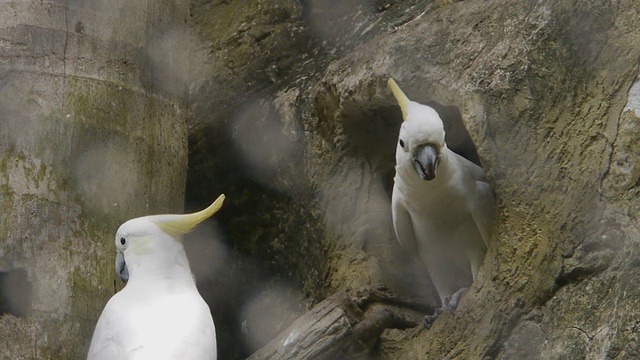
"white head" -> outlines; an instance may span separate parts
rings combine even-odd
[[[397,171],[405,172],[409,169],[425,181],[433,180],[436,175],[437,168],[440,162],[442,151],[446,148],[444,126],[442,121],[437,112],[431,107],[409,100],[391,77],[388,84],[401,108],[404,120],[400,129],[396,153],[396,165]]]
[[[186,262],[178,265],[189,266],[185,256],[181,241],[181,237],[197,225],[211,216],[219,210],[224,200],[224,195],[220,195],[210,206],[203,210],[192,214],[176,215],[171,214],[147,216],[131,219],[120,226],[116,233],[115,242],[117,252],[115,266],[116,273],[124,282],[128,281],[130,276],[135,276],[135,272],[142,264],[164,266],[173,262]]]

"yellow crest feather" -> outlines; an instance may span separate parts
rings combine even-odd
[[[154,222],[160,229],[175,238],[179,238],[190,231],[196,226],[217,212],[221,207],[226,196],[222,194],[209,206],[201,211],[189,214],[180,215],[176,215],[169,217],[165,220],[160,220]]]
[[[403,92],[394,80],[393,78],[389,78],[388,83],[388,87],[392,90],[393,94],[397,101],[401,109],[403,115],[403,119],[406,120],[407,116],[407,107],[410,101],[409,99]]]

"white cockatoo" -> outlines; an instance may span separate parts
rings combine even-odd
[[[458,301],[474,280],[485,255],[491,237],[494,214],[494,199],[483,169],[470,161],[450,150],[445,142],[445,133],[443,123],[437,112],[431,107],[409,100],[392,78],[387,82],[401,108],[404,120],[400,129],[396,152],[396,171],[392,196],[392,215],[396,235],[402,247],[417,258],[425,266],[438,293],[442,306],[432,315],[426,316],[424,322],[427,328],[445,308],[452,312],[457,305]]]
[[[123,223],[116,232],[115,243],[117,251],[116,260],[116,272],[126,283],[125,287],[108,301],[96,325],[88,354],[88,360],[141,359],[173,359],[208,360],[217,358],[216,333],[210,310],[198,291],[181,240],[181,236],[218,211],[224,200],[223,194],[207,208],[199,212],[182,215],[159,215],[136,218]]]

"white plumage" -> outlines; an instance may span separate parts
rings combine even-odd
[[[494,199],[483,169],[447,148],[442,120],[433,108],[409,100],[392,78],[388,83],[401,107],[404,119],[400,131],[396,154],[396,172],[392,197],[392,213],[396,236],[404,249],[418,258],[427,269],[440,298],[442,306],[434,315],[425,317],[426,327],[446,308],[453,312],[459,298],[473,281],[483,260],[491,238],[494,213]]]
[[[215,328],[209,308],[198,292],[180,238],[184,234],[217,211],[225,200],[222,194],[211,206],[199,212],[185,215],[161,215],[141,217],[127,221],[118,230],[116,236],[116,273],[124,280],[128,280],[126,286],[108,301],[96,325],[88,354],[88,360],[139,359],[178,359],[209,360],[217,358],[217,352]]]

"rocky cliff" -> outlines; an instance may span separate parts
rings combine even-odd
[[[401,116],[384,84],[392,75],[413,100],[434,105],[446,123],[450,147],[484,166],[490,178],[498,204],[496,235],[474,286],[463,299],[456,316],[443,315],[430,330],[391,324],[356,354],[344,344],[335,351],[347,357],[416,358],[625,358],[637,356],[638,291],[635,286],[640,270],[635,259],[640,233],[637,217],[640,201],[638,70],[640,55],[640,8],[635,1],[607,2],[548,1],[528,2],[496,1],[365,1],[329,2],[313,1],[193,2],[190,104],[190,163],[187,185],[187,203],[196,207],[223,190],[231,199],[220,220],[226,243],[239,258],[251,258],[260,265],[240,266],[240,278],[253,269],[267,269],[277,280],[294,284],[308,309],[331,294],[383,286],[393,293],[398,307],[424,312],[436,304],[423,271],[397,247],[391,224],[389,206],[396,138]],[[227,318],[229,333],[237,332],[228,354],[247,355],[257,348],[243,345],[259,316]],[[234,306],[220,299],[221,310],[243,308],[243,298],[252,292],[227,281],[224,288],[237,290]],[[305,310],[292,305],[281,312],[286,320],[271,328],[274,336]],[[358,319],[345,325],[353,341]]]
[[[220,214],[185,241],[199,289],[210,306],[218,329],[219,358],[465,359],[564,358],[638,358],[639,295],[640,201],[640,3],[632,0],[555,1],[281,0],[222,1],[192,0],[190,11],[185,1],[142,2],[25,1],[0,4],[0,234],[0,355],[9,358],[84,358],[96,319],[108,298],[121,287],[113,271],[112,235],[120,221],[137,215],[179,210],[184,200],[187,210],[199,209],[224,192],[228,198]],[[393,76],[411,99],[434,106],[445,122],[449,147],[485,168],[498,203],[495,235],[474,285],[463,298],[455,315],[443,314],[428,331],[418,322],[438,304],[427,274],[397,243],[391,223],[390,202],[395,146],[402,116],[385,82]]]

